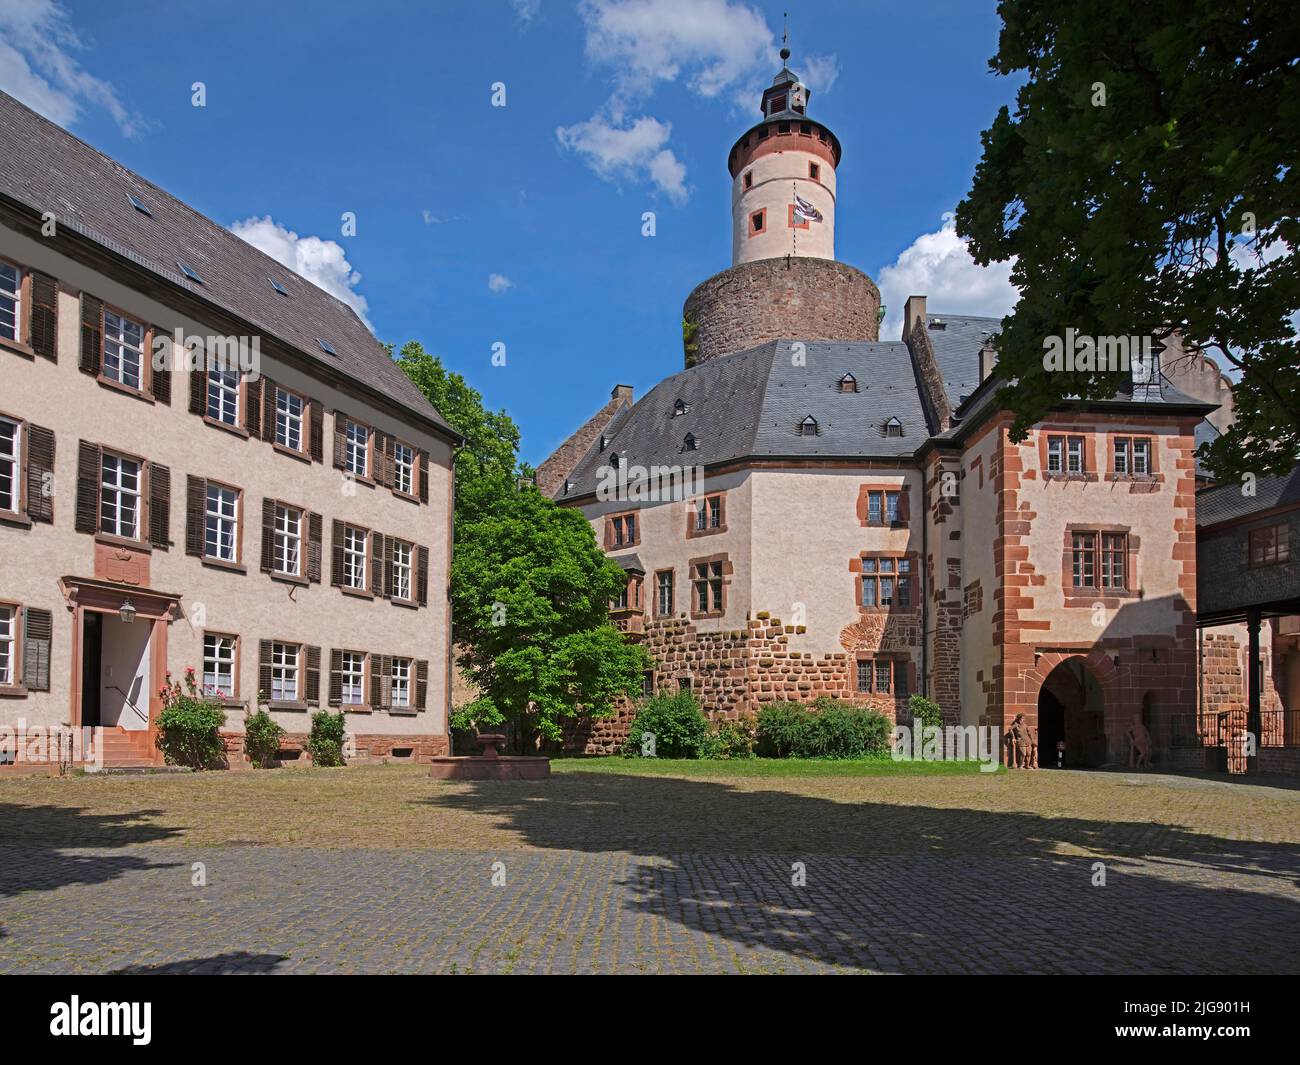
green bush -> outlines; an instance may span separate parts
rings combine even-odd
[[[685,758],[692,759],[706,756],[713,746],[709,738],[712,731],[694,696],[689,691],[680,691],[674,694],[656,695],[646,700],[638,709],[622,751],[626,757],[641,757],[644,737],[653,733],[655,757],[663,758]]]
[[[909,699],[905,721],[901,719],[899,723],[914,727],[913,722],[919,718],[924,726],[942,726],[942,711],[938,704],[918,694],[913,694]]]
[[[341,709],[338,714],[332,714],[327,711],[317,711],[312,714],[309,736],[304,746],[311,757],[315,766],[328,767],[344,766],[345,718]]]
[[[285,730],[275,722],[265,709],[260,709],[246,717],[244,748],[253,765],[258,768],[269,768],[276,759]]]
[[[185,766],[195,769],[207,769],[224,767],[226,751],[218,730],[226,723],[226,714],[216,702],[205,697],[196,683],[194,669],[190,667],[185,670],[185,687],[172,681],[169,673],[161,692],[164,707],[159,716],[156,744],[169,764]]]
[[[753,758],[756,739],[756,725],[753,716],[743,716],[735,720],[723,720],[712,733],[712,745],[714,749],[709,757],[727,760]]]
[[[859,758],[889,753],[891,729],[888,718],[876,711],[822,696],[811,705],[792,702],[771,703],[760,709],[757,724],[757,741],[759,753],[768,757],[824,758],[829,759]]]

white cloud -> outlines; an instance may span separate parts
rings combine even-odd
[[[964,314],[998,317],[1008,314],[1020,295],[1009,279],[1013,263],[994,263],[987,267],[979,267],[971,257],[966,243],[956,232],[954,214],[947,212],[939,230],[921,235],[890,264],[881,269],[877,281],[888,313],[879,333],[882,339],[896,340],[901,332],[904,303],[910,295],[926,295],[928,311],[952,315]]]
[[[640,116],[629,125],[615,126],[599,114],[586,121],[556,130],[557,139],[563,147],[579,154],[597,174],[609,180],[629,177],[648,180],[676,203],[686,200],[685,167],[666,145],[671,133],[671,125],[648,116]]]
[[[84,105],[101,107],[109,112],[125,136],[134,137],[150,127],[139,114],[126,110],[111,83],[88,74],[73,55],[86,47],[69,21],[67,14],[55,0],[0,0],[0,88],[59,125],[68,128],[77,121]]]
[[[262,218],[254,217],[232,224],[231,231],[286,267],[354,309],[363,322],[374,332],[367,315],[368,301],[355,289],[362,276],[348,263],[343,247],[336,242],[313,236],[300,236],[267,216]]]
[[[490,292],[497,294],[502,294],[514,287],[514,282],[504,275],[497,273],[491,273],[488,278],[487,286]]]
[[[452,222],[464,220],[462,216],[455,215],[447,216],[439,216],[426,208],[421,210],[421,217],[425,225],[440,225]]]
[[[518,21],[526,28],[540,14],[541,0],[511,0]]]

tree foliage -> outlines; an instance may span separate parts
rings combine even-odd
[[[1300,358],[1294,326],[1300,303],[1299,221],[1300,199],[1300,21],[1290,0],[1002,0],[1000,48],[989,64],[994,73],[1024,77],[1013,112],[1004,106],[982,136],[983,150],[970,193],[957,209],[957,225],[978,264],[1015,259],[1011,277],[1022,293],[999,338],[1000,374],[1015,383],[1001,397],[1017,418],[1012,432],[1018,439],[1053,406],[1070,397],[1108,398],[1119,383],[1114,373],[1044,372],[1044,340],[1071,327],[1090,337],[1181,334],[1185,348],[1241,371],[1236,390],[1237,423],[1209,449],[1207,461],[1219,477],[1289,470],[1300,452]]]

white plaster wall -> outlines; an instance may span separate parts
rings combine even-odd
[[[760,156],[739,172],[733,182],[732,199],[733,223],[733,264],[788,255],[829,259],[835,259],[834,238],[836,195],[835,168],[821,156],[795,147],[799,139],[790,135],[791,149]],[[789,225],[789,205],[793,204],[796,187],[799,195],[823,213],[823,222],[809,222],[807,229],[792,229]],[[750,218],[753,212],[767,208],[765,232],[750,236]],[[820,169],[819,181],[809,177],[809,163],[816,163]],[[753,187],[744,189],[744,174],[753,172]]]

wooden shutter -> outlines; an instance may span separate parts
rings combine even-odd
[[[419,606],[426,606],[428,601],[428,563],[429,557],[428,548],[423,546],[417,546],[416,551],[415,582],[416,600]]]
[[[102,449],[97,445],[83,441],[79,441],[75,527],[76,531],[94,534],[99,531],[100,486],[102,473]]]
[[[310,645],[305,648],[306,654],[305,701],[311,706],[319,706],[320,700],[320,678],[321,650],[319,646]]]
[[[52,430],[28,423],[25,427],[26,433],[26,513],[33,522],[53,523],[53,479],[55,452],[55,437]]]
[[[273,443],[277,440],[276,428],[277,424],[276,411],[277,388],[270,380],[262,378],[262,438]]]
[[[259,640],[259,696],[261,701],[269,702],[271,698],[272,686],[272,641]]]
[[[317,583],[321,581],[322,531],[322,518],[320,514],[312,512],[307,517],[308,530],[306,576],[309,582]]]
[[[429,452],[420,449],[417,453],[418,465],[418,495],[421,503],[428,503],[429,499],[428,471],[429,461]]]
[[[204,553],[205,539],[206,481],[202,478],[187,475],[186,510],[186,554],[202,557]]]
[[[323,462],[323,408],[319,401],[314,399],[307,402],[309,442],[309,452],[312,462]]]
[[[201,416],[206,415],[207,407],[207,373],[201,359],[198,365],[189,370],[189,383],[190,387],[189,406],[190,413],[197,414]]]
[[[263,388],[264,382],[260,379],[246,380],[245,385],[244,404],[244,417],[245,427],[251,437],[258,438],[263,436],[262,404]]]
[[[370,550],[369,555],[370,571],[370,590],[373,595],[380,596],[387,596],[385,557],[386,550],[391,555],[391,546],[386,546],[389,542],[385,536],[373,531],[370,535]]]
[[[395,545],[393,537],[386,537],[384,541],[384,568],[383,593],[386,598],[391,598],[395,593],[395,570],[394,563]]]
[[[264,572],[271,572],[274,568],[274,547],[276,504],[275,500],[264,497],[262,507],[262,535],[260,569]]]
[[[23,607],[24,624],[23,639],[23,685],[30,691],[50,691],[50,663],[52,639],[52,612],[30,607]]]
[[[166,337],[166,333],[161,327],[151,326],[148,332],[146,355],[151,361],[150,393],[156,401],[164,405],[170,405],[172,400],[171,341],[166,339],[158,352],[153,351],[160,337]]]
[[[149,538],[152,546],[165,551],[170,545],[170,468],[161,464],[149,462]]]
[[[57,362],[57,318],[58,282],[53,277],[31,270],[27,331],[28,343],[37,355]]]
[[[328,686],[328,705],[332,707],[338,707],[342,705],[342,651],[338,649],[331,649],[330,662],[330,672]]]
[[[335,519],[332,523],[332,552],[331,585],[340,588],[343,584],[344,558],[344,549],[343,544],[345,527],[343,522]]]
[[[428,672],[428,660],[417,660],[415,664],[416,683],[415,704],[419,710],[425,710],[427,706]]]
[[[344,469],[346,452],[346,435],[345,431],[346,417],[342,412],[335,410],[334,415],[333,456],[333,464],[335,468]]]
[[[81,338],[80,369],[84,372],[94,375],[100,374],[103,343],[103,302],[83,291],[81,297]]]
[[[372,710],[380,710],[385,708],[388,697],[388,690],[384,685],[384,679],[382,673],[382,656],[372,652],[368,655],[369,681],[369,693],[368,704]]]

